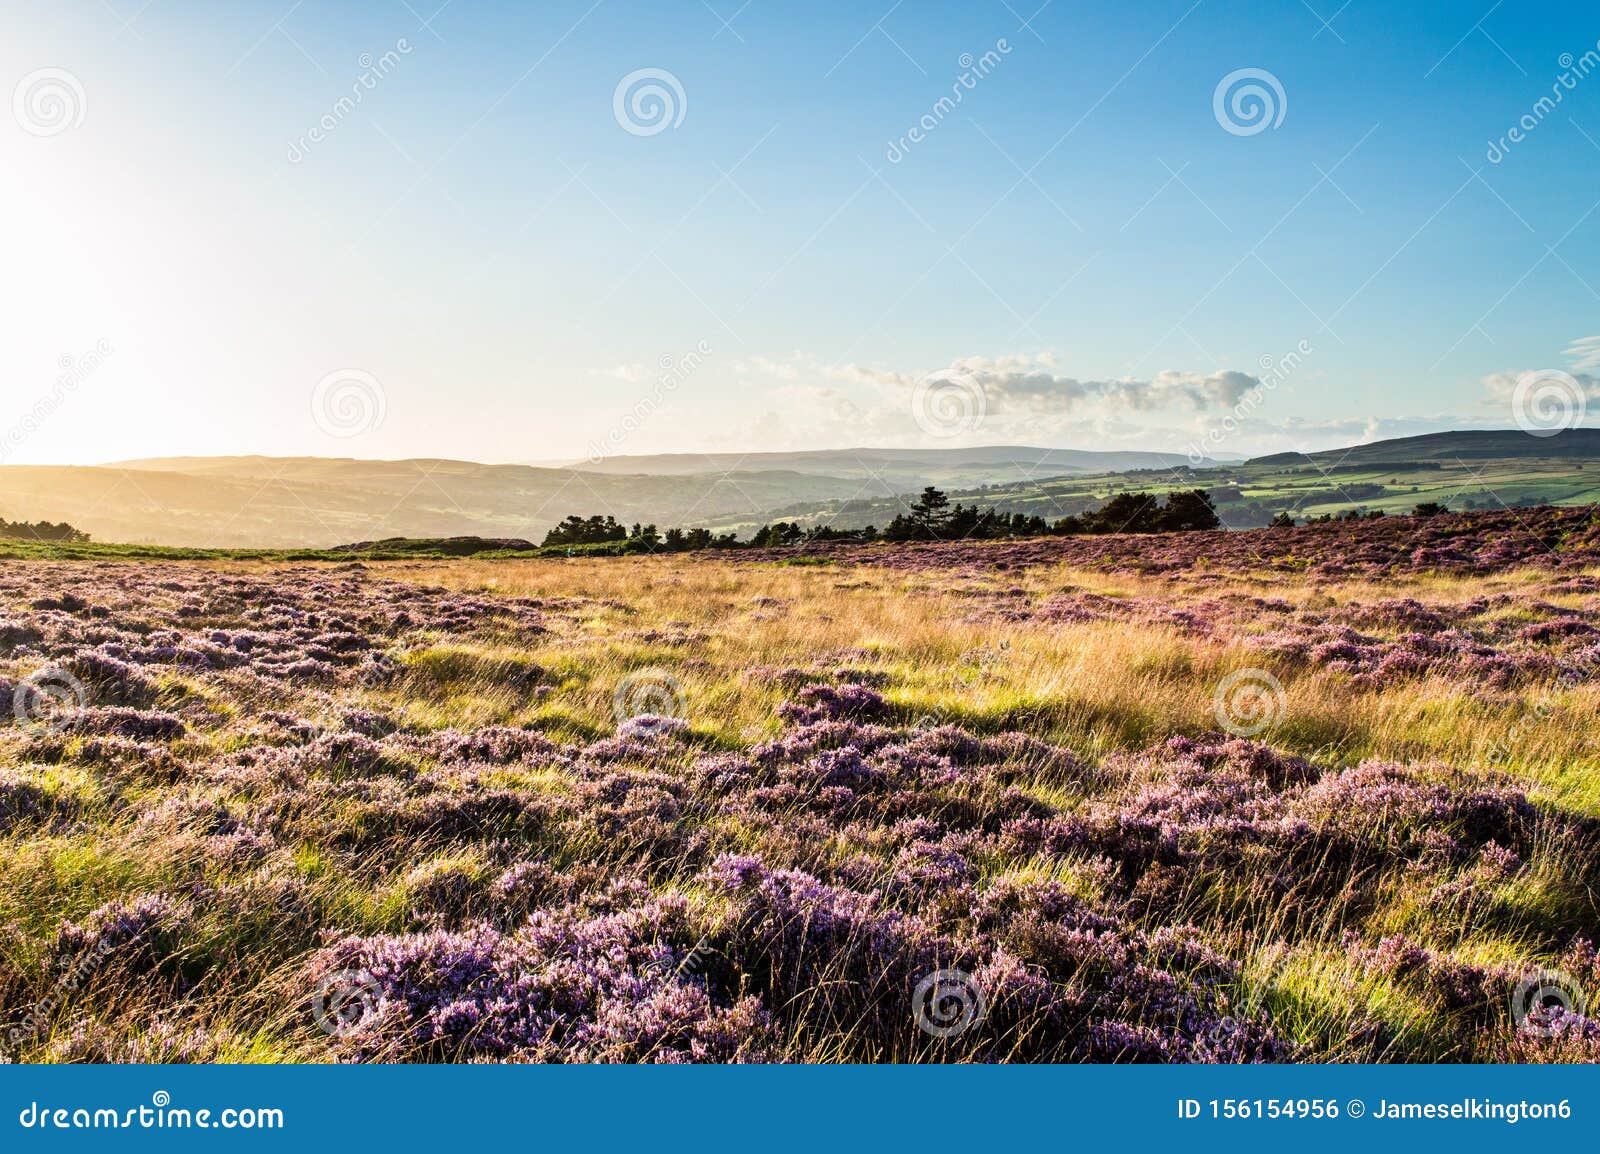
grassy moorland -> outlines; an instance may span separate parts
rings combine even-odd
[[[1570,1061],[1600,1058],[1600,1025],[1577,1011],[1600,987],[1593,937],[1600,922],[1600,735],[1600,533],[1587,509],[1348,523],[1267,532],[632,557],[289,562],[281,559],[13,559],[0,570],[0,671],[18,720],[0,732],[0,1048],[14,1060],[1185,1060]]]

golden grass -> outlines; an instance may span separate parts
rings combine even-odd
[[[1499,744],[1510,748],[1502,767],[1552,804],[1600,816],[1600,731],[1587,723],[1600,707],[1600,685],[1532,686],[1493,695],[1441,678],[1420,678],[1377,690],[1355,688],[1343,675],[1281,666],[1256,650],[1152,625],[1098,622],[1056,625],[983,618],[1002,590],[1021,589],[1030,603],[1067,590],[1117,597],[1154,597],[1179,606],[1233,594],[1277,597],[1313,609],[1403,596],[1450,605],[1497,592],[1531,593],[1550,575],[1533,569],[1483,578],[1408,575],[1332,582],[1291,575],[1240,575],[1190,588],[1184,581],[1048,567],[975,578],[876,569],[728,562],[710,556],[601,559],[411,562],[370,566],[378,574],[491,595],[578,600],[534,647],[516,652],[445,645],[408,654],[406,683],[391,699],[417,724],[536,723],[560,736],[604,734],[612,725],[612,692],[623,677],[644,667],[661,668],[682,683],[693,728],[720,742],[741,743],[775,732],[774,707],[788,695],[781,687],[749,676],[754,667],[846,666],[882,676],[884,694],[911,717],[933,715],[986,731],[1018,727],[1091,756],[1143,746],[1173,734],[1216,730],[1215,693],[1219,679],[1237,668],[1266,667],[1283,683],[1287,702],[1279,724],[1261,738],[1328,765],[1378,757],[1484,767]],[[543,666],[555,690],[537,703],[503,690],[506,669],[520,662]],[[1581,597],[1540,597],[1557,605],[1575,606]],[[1520,620],[1516,606],[1500,612]]]

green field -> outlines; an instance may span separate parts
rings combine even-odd
[[[1291,464],[1273,458],[1207,469],[1178,468],[1066,477],[953,491],[950,500],[1055,518],[1097,508],[1118,492],[1141,491],[1157,493],[1201,487],[1210,491],[1225,526],[1236,529],[1263,526],[1280,510],[1299,520],[1358,509],[1408,514],[1418,502],[1439,502],[1455,510],[1586,504],[1600,500],[1600,465],[1590,469],[1582,459],[1525,457],[1346,463],[1298,458]],[[878,498],[826,504],[798,504],[772,511],[775,517],[844,528],[885,524],[905,507],[899,498]],[[748,532],[757,522],[733,518],[711,518],[698,523],[718,531]]]

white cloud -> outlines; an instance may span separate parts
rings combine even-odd
[[[782,380],[798,380],[800,375],[799,365],[792,359],[788,361],[775,361],[762,356],[753,356],[732,362],[733,371],[741,375],[763,375]]]
[[[742,367],[754,377],[767,377],[776,383],[763,399],[760,415],[733,435],[733,442],[788,449],[854,446],[942,446],[1018,443],[1060,447],[1151,450],[1187,454],[1197,446],[1210,456],[1249,457],[1289,451],[1315,452],[1375,441],[1456,429],[1513,427],[1507,403],[1519,373],[1496,373],[1483,378],[1486,410],[1475,415],[1448,413],[1391,416],[1310,417],[1289,415],[1287,402],[1304,368],[1267,380],[1242,370],[1166,370],[1147,377],[1083,378],[1062,374],[1052,357],[1017,354],[955,360],[943,372],[963,375],[981,389],[984,401],[983,420],[958,438],[933,442],[918,428],[911,411],[911,394],[925,373],[879,368],[852,362],[827,362],[802,352],[779,361],[748,359]],[[1578,372],[1577,378],[1591,397],[1600,397],[1600,378]]]
[[[1151,378],[1082,379],[1059,374],[1051,355],[1010,354],[994,358],[972,357],[959,359],[938,370],[966,378],[982,389],[989,415],[1012,413],[1030,415],[1074,412],[1089,406],[1111,411],[1151,412],[1167,409],[1203,410],[1235,405],[1247,392],[1260,384],[1259,377],[1236,370],[1205,373],[1167,369]],[[742,372],[787,381],[809,378],[878,389],[886,402],[902,404],[926,373],[876,368],[852,362],[830,363],[800,352],[781,362],[758,357],[749,358],[735,366]]]
[[[1520,370],[1513,372],[1497,372],[1486,375],[1482,381],[1485,388],[1487,403],[1493,408],[1502,408],[1510,402],[1519,379],[1530,371],[1549,371],[1545,370]],[[1583,391],[1587,399],[1600,398],[1600,378],[1582,371],[1569,374]]]
[[[1565,355],[1569,358],[1575,368],[1581,370],[1600,368],[1600,335],[1580,338],[1572,342],[1565,351]]]
[[[631,362],[618,365],[608,369],[589,369],[588,375],[596,377],[604,377],[618,380],[628,383],[636,383],[645,379],[648,370],[642,363]]]

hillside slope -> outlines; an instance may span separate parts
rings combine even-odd
[[[1312,463],[1357,465],[1375,463],[1504,459],[1600,459],[1600,429],[1576,428],[1545,436],[1533,436],[1520,430],[1461,430],[1390,439],[1352,447],[1306,454],[1279,453],[1247,460],[1246,465],[1278,467]]]
[[[749,515],[796,498],[820,502],[843,499],[863,492],[862,481],[778,471],[659,477],[589,475],[570,470],[423,460],[375,462],[305,458],[184,459],[98,467],[0,466],[0,515],[13,519],[68,521],[100,540],[210,547],[327,547],[350,541],[394,536],[441,537],[464,535],[538,538],[568,513],[609,513],[622,522],[645,521],[672,524],[707,515]]]

